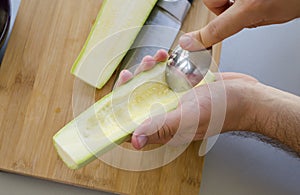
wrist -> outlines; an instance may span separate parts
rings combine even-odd
[[[258,84],[254,89],[255,98],[254,101],[251,101],[251,105],[249,111],[251,119],[246,130],[258,133],[278,140],[282,143],[290,147],[296,151],[300,153],[300,147],[299,143],[300,133],[299,129],[300,121],[300,98],[296,96],[286,92],[262,84]]]
[[[252,88],[251,93],[252,95],[247,98],[248,105],[248,109],[244,117],[244,121],[246,121],[244,127],[245,130],[263,134],[270,137],[274,137],[275,136],[279,121],[278,120],[281,114],[285,112],[288,108],[289,96],[290,94],[287,93],[266,85],[258,83]]]
[[[272,129],[267,126],[270,126],[270,124],[274,124],[272,121],[276,118],[275,114],[277,113],[272,110],[274,108],[273,104],[276,104],[274,99],[274,95],[271,91],[270,87],[267,86],[260,83],[259,83],[253,88],[252,93],[253,91],[253,95],[249,101],[249,109],[247,114],[248,116],[248,121],[247,126],[245,130],[267,135],[266,129],[270,130]]]
[[[272,105],[275,104],[273,100],[274,92],[271,92],[271,88],[258,82],[256,83],[251,83],[250,85],[244,84],[243,88],[236,91],[235,94],[239,93],[237,100],[238,101],[232,101],[235,105],[232,113],[229,108],[229,111],[227,112],[235,114],[233,116],[229,114],[228,121],[227,124],[225,119],[225,121],[226,127],[227,130],[234,130],[249,131],[264,134],[264,129],[267,129],[268,125],[266,121],[269,121],[276,117],[274,112],[272,109],[277,106]],[[229,94],[229,96],[228,101],[232,100],[231,99]],[[238,102],[238,104],[235,103]]]
[[[256,119],[256,115],[257,111],[255,102],[257,101],[257,93],[260,91],[255,88],[260,84],[256,81],[246,82],[242,82],[238,83],[233,87],[227,88],[227,108],[225,121],[223,131],[224,132],[235,130],[246,131],[254,131],[253,124]]]

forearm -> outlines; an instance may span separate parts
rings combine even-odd
[[[281,91],[271,87],[266,86],[258,83],[254,93],[256,96],[252,102],[251,111],[252,122],[249,126],[249,130],[259,133],[278,140],[292,149],[300,155],[300,97]]]

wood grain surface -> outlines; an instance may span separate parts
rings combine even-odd
[[[70,73],[71,66],[79,53],[92,26],[101,5],[102,0],[23,0],[21,4],[15,24],[0,71],[0,170],[41,178],[83,187],[125,194],[199,194],[202,169],[204,158],[197,155],[200,143],[196,142],[190,145],[187,150],[171,163],[163,167],[148,171],[140,172],[125,171],[107,165],[100,160],[96,160],[81,170],[71,170],[66,167],[58,156],[53,146],[52,139],[53,135],[83,109],[90,105],[96,100],[109,93],[112,87],[114,78],[101,90],[96,91],[91,87],[74,78]],[[183,26],[183,31],[189,31],[197,29],[206,24],[213,17],[203,5],[200,0],[196,0]],[[216,46],[214,54],[215,60],[219,61],[220,46]],[[125,144],[124,147],[130,148],[129,144]]]

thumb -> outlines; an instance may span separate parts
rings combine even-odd
[[[177,108],[176,110],[149,118],[142,123],[134,132],[131,139],[132,144],[134,148],[139,149],[143,148],[146,144],[160,144],[168,142],[175,135],[180,123],[180,119],[181,115],[179,110]]]
[[[182,48],[191,51],[202,50],[206,48],[210,47],[214,44],[219,42],[232,35],[240,31],[247,26],[247,18],[245,14],[240,7],[239,1],[238,1],[230,7],[200,30],[191,32],[184,35],[180,38],[179,42]]]
[[[133,146],[137,149],[141,149],[147,144],[163,144],[167,143],[171,145],[179,145],[189,143],[195,138],[197,131],[199,123],[200,117],[200,110],[197,98],[196,97],[196,93],[189,92],[192,100],[188,101],[182,101],[176,109],[170,112],[150,118],[143,122],[135,131],[132,136],[131,142]]]

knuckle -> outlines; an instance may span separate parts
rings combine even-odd
[[[166,141],[167,140],[173,137],[174,136],[172,130],[172,128],[167,124],[166,124],[162,127],[163,137]]]
[[[194,140],[203,140],[205,137],[207,131],[207,127],[204,128],[205,130],[198,129],[198,130],[195,135],[194,138]]]
[[[156,132],[158,140],[162,139],[161,138],[160,131],[158,131]]]
[[[196,39],[201,43],[203,43],[203,41],[201,31],[197,31],[196,35]]]
[[[210,41],[214,42],[217,42],[223,39],[222,33],[221,32],[219,28],[216,24],[217,23],[212,22],[208,27],[208,29],[207,29],[209,34],[213,37],[213,40]]]

